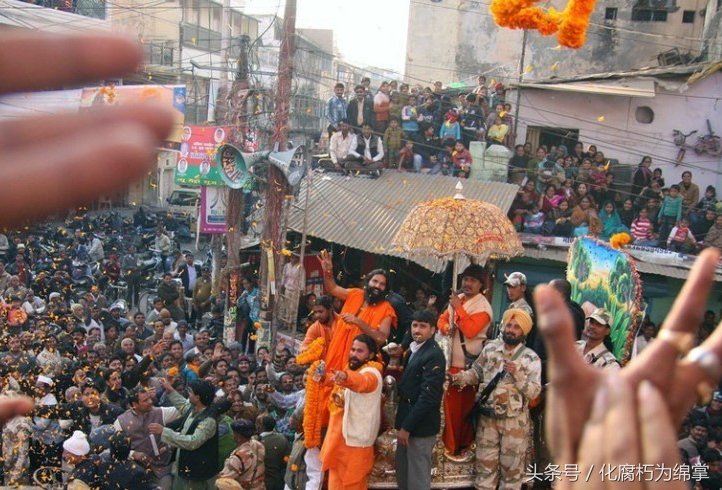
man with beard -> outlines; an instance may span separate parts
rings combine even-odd
[[[442,399],[445,368],[445,358],[443,352],[434,339],[436,328],[436,316],[428,310],[420,310],[413,313],[410,330],[413,340],[404,359],[404,371],[398,385],[399,401],[395,425],[398,430],[398,444],[396,454],[396,478],[400,490],[423,490],[431,487],[432,452],[440,426],[440,408]]]
[[[468,368],[480,354],[485,341],[488,327],[492,324],[493,314],[491,306],[481,292],[484,271],[482,266],[473,264],[465,269],[462,274],[462,293],[452,295],[449,301],[449,307],[440,316],[438,322],[439,329],[443,335],[451,336],[451,356],[449,373],[453,375]],[[473,428],[465,417],[474,404],[475,391],[472,386],[466,387],[452,387],[446,391],[444,403],[445,423],[443,440],[448,451],[452,454],[457,455],[474,441]]]
[[[708,426],[705,420],[702,417],[692,420],[689,436],[678,441],[677,445],[679,449],[685,453],[687,460],[690,460],[698,457],[701,451],[707,447]]]
[[[347,356],[354,338],[363,333],[374,339],[378,346],[384,345],[390,334],[392,326],[396,325],[396,314],[393,308],[386,298],[388,283],[388,277],[386,271],[379,269],[373,270],[367,276],[368,280],[365,289],[353,288],[346,289],[337,285],[333,276],[333,266],[331,257],[324,249],[319,258],[323,272],[324,288],[331,295],[345,301],[337,322],[336,330],[329,344],[325,361],[327,370],[339,370],[345,368],[348,361]]]
[[[541,392],[541,363],[536,353],[524,345],[525,336],[531,331],[532,318],[522,309],[510,309],[505,312],[502,321],[502,337],[488,342],[484,347],[482,353],[469,369],[451,376],[453,383],[462,386],[479,384],[481,396],[479,400],[478,430],[476,434],[476,450],[477,472],[475,488],[495,488],[512,489],[521,488],[524,476],[524,466],[529,438],[530,424],[528,403]]]
[[[373,467],[374,461],[374,444],[379,430],[381,413],[381,392],[382,388],[381,365],[377,363],[369,364],[377,354],[378,348],[376,340],[368,335],[362,333],[353,339],[346,369],[328,371],[328,380],[334,384],[333,389],[331,415],[327,433],[322,446],[320,455],[323,471],[329,470],[328,490],[355,489],[367,489],[367,479]]]

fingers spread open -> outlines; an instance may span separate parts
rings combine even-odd
[[[0,71],[4,75],[0,79],[0,93],[7,92],[58,88],[80,82],[95,81],[114,76],[119,76],[133,71],[142,60],[142,52],[139,45],[128,38],[106,33],[98,33],[90,35],[64,36],[42,34],[35,31],[11,31],[0,35]]]
[[[640,459],[640,448],[636,418],[635,393],[629,382],[617,374],[614,373],[606,378],[606,382],[609,402],[608,409],[605,414],[604,447],[605,456],[604,461],[607,465],[607,469],[612,471],[612,478],[619,477],[619,468],[625,465],[636,465]],[[611,482],[608,487],[631,489],[643,489],[643,482],[636,477],[628,481]]]
[[[537,324],[546,344],[548,355],[548,362],[549,378],[552,383],[562,383],[570,377],[574,376],[588,368],[584,363],[576,348],[573,321],[567,305],[560,293],[552,287],[547,285],[539,285],[534,292],[534,298],[537,314]]]
[[[715,249],[707,249],[698,257],[682,290],[677,297],[670,312],[665,319],[662,329],[668,329],[674,332],[692,333],[696,331],[702,317],[713,281],[714,275],[719,258],[719,252]],[[645,379],[649,380],[662,391],[666,392],[673,377],[673,371],[676,365],[679,353],[672,342],[659,339],[654,342],[636,359],[632,361],[624,373],[635,385]]]
[[[159,139],[166,136],[173,117],[168,108],[161,105],[147,103],[142,105],[130,105],[118,107],[107,107],[97,110],[68,114],[62,114],[21,119],[4,122],[0,122],[0,149],[5,152],[30,144],[35,145],[39,141],[48,141],[81,131],[98,128],[111,123],[120,123],[125,122],[142,124],[146,127]]]
[[[656,467],[674,468],[680,461],[679,453],[677,447],[677,436],[674,424],[667,409],[667,403],[658,390],[649,382],[645,380],[639,384],[637,394],[639,431],[641,446],[641,464]],[[681,480],[666,482],[658,482],[654,484],[655,488],[664,484],[664,488],[671,488],[687,489],[686,484]]]
[[[69,208],[90,201],[100,195],[112,193],[121,190],[148,171],[154,159],[155,147],[159,142],[145,127],[138,124],[121,123],[108,125],[94,130],[81,131],[63,140],[61,145],[58,141],[41,143],[34,147],[4,153],[0,158],[0,181],[6,183],[0,197],[0,225],[12,227],[42,216],[56,210]]]

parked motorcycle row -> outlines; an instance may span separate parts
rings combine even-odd
[[[91,293],[95,296],[103,295],[110,302],[121,300],[132,308],[138,308],[141,296],[146,299],[143,309],[152,307],[148,299],[153,297],[163,273],[171,270],[177,256],[172,254],[164,261],[159,250],[154,248],[156,233],[160,227],[171,240],[173,250],[182,254],[188,250],[181,250],[181,244],[191,242],[190,219],[166,213],[153,213],[141,207],[131,216],[125,217],[115,210],[100,213],[92,216],[83,208],[59,224],[40,224],[10,235],[8,250],[0,251],[3,261],[10,264],[15,261],[19,250],[24,249],[23,259],[26,263],[27,283],[37,295],[46,299],[51,292],[60,292],[68,301],[77,302]],[[95,239],[102,243],[102,255],[93,257],[89,253]],[[195,261],[200,265],[211,265],[212,257],[209,250],[202,261]]]

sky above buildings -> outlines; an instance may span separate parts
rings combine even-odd
[[[403,73],[405,65],[409,4],[410,0],[366,0],[362,2],[331,0],[297,0],[297,27],[302,28],[333,29],[335,44],[341,56],[347,61],[360,66],[375,66]],[[241,4],[245,3],[245,9],[249,15],[258,14],[273,14],[277,11],[282,17],[285,4],[284,0],[241,0]]]

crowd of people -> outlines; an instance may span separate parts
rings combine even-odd
[[[335,84],[335,95],[328,100],[326,112],[329,158],[320,162],[323,169],[350,174],[362,173],[377,176],[386,168],[430,174],[452,175],[462,178],[469,176],[473,161],[469,148],[472,141],[482,141],[509,146],[513,141],[513,121],[510,104],[505,102],[505,87],[499,82],[490,91],[486,85],[486,78],[482,76],[476,89],[453,98],[444,90],[441,81],[435,82],[433,87],[412,86],[394,81],[382,82],[376,93],[371,92],[369,79],[365,78],[354,89],[354,96],[346,98],[346,86],[341,83]]]
[[[328,158],[319,162],[324,170],[356,175],[364,173],[377,178],[384,169],[446,175],[462,178],[469,177],[473,162],[469,143],[479,141],[490,145],[501,145],[514,151],[508,162],[508,181],[521,188],[508,214],[518,230],[526,233],[565,237],[591,235],[607,242],[613,234],[627,233],[635,245],[662,248],[694,255],[706,246],[722,247],[722,210],[717,205],[716,189],[710,184],[702,195],[689,170],[683,173],[681,182],[666,184],[661,168],[652,168],[652,157],[643,156],[629,183],[619,183],[614,164],[595,146],[576,142],[573,148],[564,145],[532,147],[530,143],[515,145],[514,122],[503,84],[494,82],[491,87],[481,75],[474,90],[451,97],[441,82],[435,82],[433,87],[412,86],[394,81],[382,82],[377,91],[373,91],[367,78],[354,88],[355,97],[346,100],[346,87],[338,82],[325,110],[328,126]]]
[[[116,304],[104,304],[98,290],[78,296],[59,269],[65,261],[14,241],[2,303],[2,351],[0,362],[3,480],[13,486],[28,482],[33,475],[44,481],[54,473],[32,469],[63,468],[64,485],[71,489],[216,488],[320,488],[323,473],[328,471],[328,488],[364,488],[374,462],[374,440],[383,426],[396,428],[396,476],[400,488],[429,488],[432,440],[441,429],[441,403],[444,407],[443,442],[451,456],[470,450],[476,437],[477,488],[518,488],[523,480],[526,449],[533,440],[537,460],[543,456],[536,401],[545,386],[545,364],[556,396],[550,404],[551,447],[560,465],[587,467],[613,455],[615,462],[661,466],[680,460],[667,443],[674,420],[696,394],[707,395],[720,378],[722,337],[714,328],[714,314],[706,316],[700,338],[710,337],[693,350],[696,318],[704,307],[719,254],[705,250],[656,340],[653,327],[647,324],[636,352],[643,351],[618,377],[619,363],[607,346],[613,319],[603,308],[586,313],[570,300],[570,285],[561,278],[538,288],[532,301],[526,276],[518,271],[504,278],[510,305],[504,312],[494,312],[482,291],[486,270],[473,264],[461,273],[461,291],[438,303],[438,298],[404,298],[392,292],[385,270],[368,272],[362,288],[347,288],[335,283],[331,256],[320,254],[325,293],[312,306],[315,319],[297,356],[281,342],[244,356],[241,344],[226,345],[201,323],[191,337],[163,299],[156,321]],[[15,179],[2,196],[27,206],[6,206],[3,223],[12,225],[127,183],[136,173],[121,174],[124,168],[145,169],[146,158],[171,127],[170,117],[153,106],[113,112],[117,127],[104,120],[107,110],[12,124],[16,130],[11,165],[0,165],[0,173]],[[132,43],[112,37],[46,38],[12,32],[0,44],[1,55],[18,69],[6,72],[4,91],[100,79],[134,67],[140,57]],[[719,488],[719,420],[722,398],[718,392],[706,400],[704,395],[688,419],[689,434],[678,443],[686,462],[695,465],[699,488]],[[399,406],[393,422],[382,418],[382,373],[398,378]],[[74,186],[53,184],[49,187],[26,168],[52,170],[59,179],[87,172],[96,179],[79,179]],[[98,154],[87,149],[98,148],[114,169],[115,187],[105,180],[106,169],[96,174]],[[102,124],[101,147],[85,136],[82,124]],[[76,71],[61,72],[51,58],[76,59]],[[45,264],[47,280],[36,282],[29,272],[38,263]],[[57,147],[66,143],[76,151],[73,159],[59,160]],[[450,344],[450,370],[437,340]],[[44,199],[21,199],[31,185]],[[55,138],[49,150],[39,142],[50,131]],[[34,397],[34,407],[25,398],[7,399],[12,393]],[[244,291],[253,291],[251,279],[245,277]],[[38,63],[16,63],[21,55]],[[494,318],[502,317],[498,334],[494,328]],[[20,130],[33,128],[31,139]]]
[[[304,297],[305,338],[297,352],[282,340],[269,347],[256,347],[251,333],[230,344],[222,341],[223,323],[222,294],[185,310],[175,301],[193,292],[196,282],[210,282],[208,271],[194,264],[192,256],[181,257],[174,272],[165,272],[151,313],[127,310],[123,302],[108,303],[101,291],[91,291],[75,301],[64,281],[37,282],[30,274],[44,256],[20,234],[12,234],[12,259],[2,270],[0,374],[3,394],[24,393],[36,399],[34,412],[13,418],[3,428],[3,482],[17,486],[47,477],[48,467],[60,470],[69,488],[190,488],[319,488],[326,471],[329,488],[364,488],[373,466],[375,437],[388,429],[397,429],[396,477],[400,488],[430,488],[432,451],[440,436],[449,454],[456,457],[475,448],[477,488],[519,488],[527,478],[528,464],[544,462],[543,418],[535,403],[544,391],[546,354],[537,328],[529,284],[523,271],[507,275],[505,282],[509,303],[505,312],[494,312],[482,292],[486,270],[473,264],[461,274],[461,292],[443,301],[422,289],[389,291],[389,275],[381,269],[368,273],[361,289],[340,287],[334,279],[332,258],[321,254],[325,295]],[[602,309],[586,313],[569,299],[569,284],[560,278],[551,284],[564,296],[575,321],[579,352],[589,364],[603,369],[620,369],[609,342],[613,318]],[[716,394],[710,405],[697,408],[690,416],[690,435],[680,442],[687,463],[714,471],[722,422],[722,395]],[[259,317],[258,286],[250,275],[243,277],[238,302],[238,332],[251,332]],[[382,418],[382,375],[397,379],[399,403],[395,421]],[[646,321],[634,345],[635,357],[654,341],[656,327]],[[699,341],[714,331],[714,313],[707,312]],[[54,278],[63,262],[52,256],[45,277]],[[436,342],[446,338],[450,341],[450,367],[447,372],[443,348]],[[299,260],[289,259],[289,288]]]
[[[564,146],[548,148],[541,146],[532,156],[530,144],[516,146],[514,156],[509,160],[510,182],[520,184],[520,189],[509,211],[509,216],[518,230],[526,233],[565,237],[590,235],[606,241],[619,232],[628,234],[632,243],[639,246],[664,248],[672,251],[693,254],[708,246],[720,248],[722,244],[722,210],[718,204],[715,187],[708,184],[702,196],[691,171],[683,171],[681,182],[667,186],[660,168],[652,169],[652,157],[644,156],[633,174],[630,191],[623,190],[615,181],[614,169],[604,154],[593,145],[586,149],[580,141],[570,154]]]

